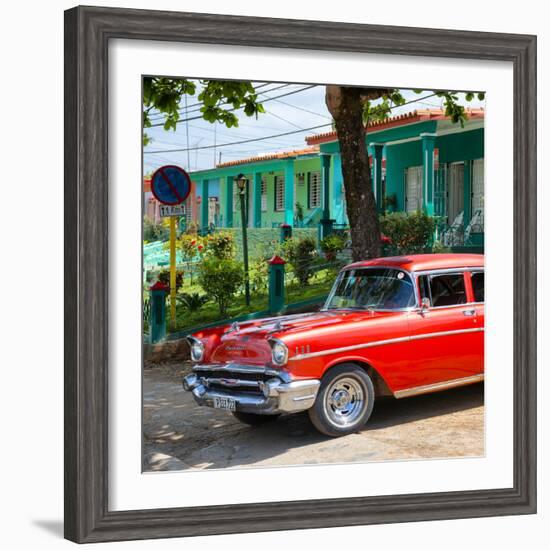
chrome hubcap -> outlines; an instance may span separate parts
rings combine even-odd
[[[354,378],[349,376],[345,376],[334,381],[325,394],[325,399],[324,406],[327,417],[333,424],[339,427],[349,427],[358,421],[365,409],[366,403],[366,399],[361,384]]]

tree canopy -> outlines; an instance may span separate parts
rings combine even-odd
[[[327,85],[325,100],[338,136],[345,186],[347,215],[350,226],[353,259],[358,260],[380,255],[380,231],[377,208],[372,185],[365,137],[368,130],[368,122],[387,120],[394,108],[418,101],[407,101],[401,90],[392,88],[358,87]],[[252,81],[197,80],[154,77],[145,77],[143,83],[143,128],[161,126],[166,130],[175,130],[182,114],[182,98],[196,95],[197,103],[184,106],[185,120],[203,119],[211,123],[218,122],[230,128],[239,126],[239,120],[236,111],[242,110],[246,116],[257,116],[265,111]],[[460,101],[459,91],[433,90],[428,97],[437,97],[442,99],[445,112],[452,122],[463,125],[467,118],[467,111]],[[476,98],[484,100],[484,92],[464,92],[466,103]],[[160,118],[151,119],[151,114],[156,111],[161,114]],[[150,141],[144,133],[144,145]],[[414,93],[421,94],[424,90],[416,89]]]
[[[372,88],[365,88],[363,103],[363,122],[366,124],[371,121],[381,121],[387,119],[394,108],[408,104],[400,89],[375,89],[374,94]],[[445,109],[445,115],[449,117],[453,123],[460,123],[462,127],[467,118],[467,114],[464,105],[460,104],[459,92],[455,91],[432,91],[430,96],[442,98]],[[480,101],[484,100],[485,94],[482,92],[464,92],[464,98],[468,103],[477,97]],[[427,91],[419,89],[412,90],[417,94],[421,94]]]
[[[200,117],[211,123],[220,122],[229,128],[239,126],[239,120],[234,111],[242,109],[247,116],[256,116],[260,113],[265,112],[252,82],[246,81],[198,80],[200,88],[197,98],[198,102],[196,111],[201,113]],[[197,80],[150,77],[145,77],[143,81],[143,122],[145,128],[153,126],[150,116],[151,110],[156,109],[165,116],[162,125],[165,130],[175,129],[180,118],[181,102],[183,96],[194,96],[197,92]]]

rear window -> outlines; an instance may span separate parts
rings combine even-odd
[[[472,273],[471,277],[474,296],[475,302],[484,302],[484,272],[478,272],[476,273]]]

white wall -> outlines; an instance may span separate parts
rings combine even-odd
[[[71,545],[61,539],[62,503],[62,148],[63,10],[73,6],[72,1],[28,2],[5,2],[2,9],[0,104],[2,108],[1,152],[4,196],[14,205],[2,219],[2,258],[8,261],[1,268],[3,346],[0,358],[2,381],[2,450],[0,454],[0,500],[2,524],[0,540],[5,548],[40,548],[46,550]],[[510,32],[539,34],[539,181],[549,181],[548,169],[542,162],[543,153],[548,151],[550,128],[546,99],[550,92],[550,32],[548,13],[543,13],[544,3],[530,0],[508,7],[492,2],[442,3],[438,0],[359,3],[355,0],[335,2],[296,2],[292,0],[269,2],[206,0],[199,2],[119,0],[98,3],[104,5],[251,15]],[[214,538],[130,543],[131,547],[162,548],[264,548],[288,547],[331,548],[354,544],[367,547],[436,549],[544,547],[534,541],[548,535],[548,479],[542,467],[539,473],[539,516],[484,519],[218,537]],[[23,200],[20,184],[11,200],[10,177],[15,169],[35,165],[37,177],[29,182],[29,200]],[[548,457],[548,438],[542,440],[542,425],[548,418],[548,407],[541,398],[539,406],[539,465]],[[550,391],[547,374],[540,368],[539,394]],[[542,238],[539,238],[539,280],[547,279],[543,263]],[[548,193],[539,185],[539,210],[545,202],[548,210]],[[541,336],[539,366],[548,361],[547,349],[543,358]],[[544,297],[540,288],[540,296],[549,307],[547,291]],[[541,305],[539,336],[543,334]]]

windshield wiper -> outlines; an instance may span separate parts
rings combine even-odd
[[[362,306],[348,306],[344,307],[329,307],[325,309],[328,310],[349,310],[356,311],[354,310],[367,311],[374,311],[374,307],[372,306],[366,306],[368,307]]]

